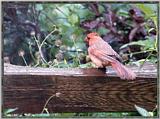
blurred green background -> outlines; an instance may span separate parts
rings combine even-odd
[[[133,4],[121,3],[107,3],[103,2],[85,3],[72,3],[70,2],[66,3],[28,2],[2,2],[2,8],[3,22],[2,26],[3,50],[4,62],[19,65],[23,65],[49,67],[57,67],[61,68],[66,67],[79,67],[83,68],[92,67],[89,57],[87,55],[87,49],[86,45],[83,41],[87,33],[95,31],[99,33],[103,39],[111,45],[115,51],[117,51],[122,57],[125,63],[133,63],[139,65],[145,60],[155,63],[157,62],[157,8],[157,4],[153,3],[137,3]]]

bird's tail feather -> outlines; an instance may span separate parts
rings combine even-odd
[[[114,70],[115,69],[117,73],[117,74],[121,79],[125,79],[132,80],[136,78],[136,74],[128,68],[124,66],[124,65],[117,61],[115,62],[113,62],[111,63]]]

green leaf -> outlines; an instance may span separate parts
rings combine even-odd
[[[136,4],[136,6],[142,10],[145,14],[145,15],[147,18],[151,18],[154,22],[157,28],[157,12],[158,8],[157,10],[157,4]]]
[[[135,106],[136,109],[139,113],[140,114],[145,117],[150,117],[151,116],[149,112],[147,110],[136,105]]]
[[[100,13],[103,13],[105,10],[103,6],[101,5],[99,5],[98,9]]]
[[[43,10],[43,5],[41,4],[37,4],[36,6],[36,10],[39,11]]]
[[[49,117],[51,115],[47,113],[43,113],[41,114],[33,114],[32,117]]]
[[[95,65],[93,63],[89,62],[89,63],[79,65],[79,68],[93,68]]]
[[[140,8],[145,14],[147,16],[151,16],[155,14],[155,10],[154,12],[155,9],[152,9],[158,6],[155,4],[137,4],[136,6]]]
[[[76,114],[74,113],[54,113],[57,115],[52,117],[56,117],[59,118],[57,117],[62,118],[70,118],[74,116]]]
[[[154,113],[153,112],[149,112],[150,115],[153,116],[154,116]]]
[[[68,21],[73,25],[77,23],[78,23],[79,19],[79,17],[75,14],[70,15],[72,16],[68,16]]]
[[[145,59],[141,59],[141,60],[130,62],[130,64],[133,64],[139,67],[144,63]],[[150,62],[148,61],[151,61],[147,59],[146,61]]]
[[[116,13],[120,16],[128,17],[129,16],[128,11],[121,9]]]
[[[122,49],[128,46],[135,45],[140,45],[144,47],[144,50],[151,49],[149,48],[154,48],[155,40],[150,38],[149,36],[147,39],[148,40],[141,40],[133,42],[128,43],[120,47],[122,48],[119,49]]]
[[[105,35],[110,31],[108,29],[101,27],[98,29],[98,33],[101,35]]]
[[[10,109],[6,109],[4,112],[5,115],[13,112],[17,110],[19,108],[12,108]]]

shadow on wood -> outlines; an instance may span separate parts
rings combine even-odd
[[[34,68],[4,64],[4,68],[3,85],[3,109],[12,108],[19,108],[15,113],[40,113],[42,110],[44,105],[49,97],[57,93],[60,93],[60,96],[52,98],[47,105],[48,111],[51,112],[100,112],[123,111],[136,111],[134,107],[135,104],[148,110],[152,110],[156,106],[157,102],[157,73],[156,66],[152,65],[145,65],[141,71],[142,72],[137,72],[137,67],[132,67],[133,71],[138,75],[136,80],[122,80],[118,78],[113,70],[111,70],[111,73],[106,74],[96,69],[65,69],[43,68]]]

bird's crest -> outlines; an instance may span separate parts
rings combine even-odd
[[[86,38],[83,40],[88,43],[92,38],[92,41],[94,36],[99,36],[99,34],[95,32],[90,32],[92,33],[87,34]]]
[[[95,32],[92,32],[87,35],[88,38],[92,38],[94,36],[99,36],[99,34]]]

